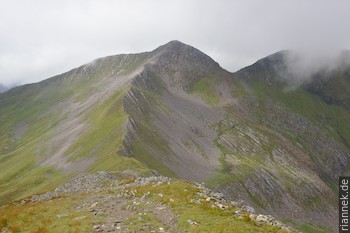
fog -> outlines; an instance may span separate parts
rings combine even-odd
[[[341,71],[345,69],[350,67],[350,50],[335,50],[326,52],[322,51],[292,50],[284,54],[284,62],[286,69],[281,71],[279,75],[283,78],[292,83],[298,86],[306,83],[311,80],[313,76],[321,73],[326,75],[332,72],[337,71]]]
[[[331,64],[342,49],[350,49],[350,24],[347,20],[350,14],[350,1],[302,0],[243,0],[239,1],[191,0],[78,0],[74,1],[64,0],[43,1],[0,0],[0,83],[7,85],[15,83],[21,84],[40,81],[101,57],[123,53],[134,53],[152,50],[172,40],[178,40],[196,47],[210,56],[224,68],[232,72],[251,64],[263,57],[281,50],[287,49],[301,51],[287,59],[290,72],[296,73],[298,77],[307,77],[321,67],[329,66],[331,70],[337,63]]]

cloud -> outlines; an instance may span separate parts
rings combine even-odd
[[[291,50],[283,53],[283,60],[285,69],[278,70],[279,76],[285,80],[295,88],[312,80],[312,78],[316,75],[322,74],[326,79],[327,75],[335,71],[343,71],[350,66],[350,50],[345,50],[319,51],[297,50]]]
[[[35,82],[66,71],[97,58],[115,54],[140,52],[152,50],[158,46],[175,39],[194,46],[211,56],[229,71],[234,71],[270,54],[283,49],[307,50],[315,52],[332,51],[350,47],[350,24],[346,21],[350,7],[350,1],[312,0],[307,1],[299,0],[264,0],[219,1],[211,0],[174,0],[170,1],[158,0],[78,0],[74,1],[64,0],[47,1],[43,0],[28,1],[14,0],[2,0],[0,11],[0,83],[6,84]]]

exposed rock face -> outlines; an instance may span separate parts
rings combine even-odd
[[[165,45],[160,47],[156,51],[160,51],[159,57],[157,62],[153,67],[158,76],[162,78],[163,82],[165,81],[168,86],[173,87],[177,87],[186,90],[197,81],[201,78],[211,73],[215,70],[220,69],[220,66],[215,61],[205,54],[194,48],[188,45],[186,45],[178,41],[172,41]]]
[[[202,103],[200,99],[194,99],[185,91],[198,80],[219,69],[219,65],[206,55],[190,46],[174,41],[155,50],[157,54],[152,64],[146,65],[144,69],[134,80],[131,87],[124,99],[124,107],[129,116],[128,133],[124,142],[127,154],[142,160],[147,163],[148,158],[140,158],[132,148],[142,146],[143,153],[156,157],[160,167],[170,168],[178,177],[200,181],[204,181],[212,176],[219,165],[218,158],[220,152],[214,144],[217,133],[214,128],[216,123],[223,117],[221,113]]]

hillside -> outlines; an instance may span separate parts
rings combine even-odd
[[[339,175],[347,173],[350,153],[350,127],[347,123],[350,119],[349,99],[350,87],[350,67],[345,64],[339,69],[313,75],[308,82],[296,85],[288,72],[285,58],[291,51],[282,51],[267,57],[233,74],[226,71],[208,56],[196,49],[177,41],[173,41],[150,52],[101,58],[68,72],[38,83],[14,88],[0,95],[0,203],[3,204],[41,192],[49,191],[81,174],[103,171],[110,171],[118,176],[147,176],[158,173],[170,177],[205,183],[211,188],[224,193],[226,198],[236,201],[242,199],[260,213],[271,214],[306,232],[327,232],[325,228],[335,231],[337,219],[337,180]]]

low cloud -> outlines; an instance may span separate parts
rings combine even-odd
[[[300,51],[292,50],[284,53],[284,59],[285,69],[280,75],[289,81],[292,85],[300,85],[304,84],[308,82],[316,75],[321,73],[325,74],[333,72],[337,70],[340,71],[350,67],[350,50],[334,51],[306,51],[308,50]]]

